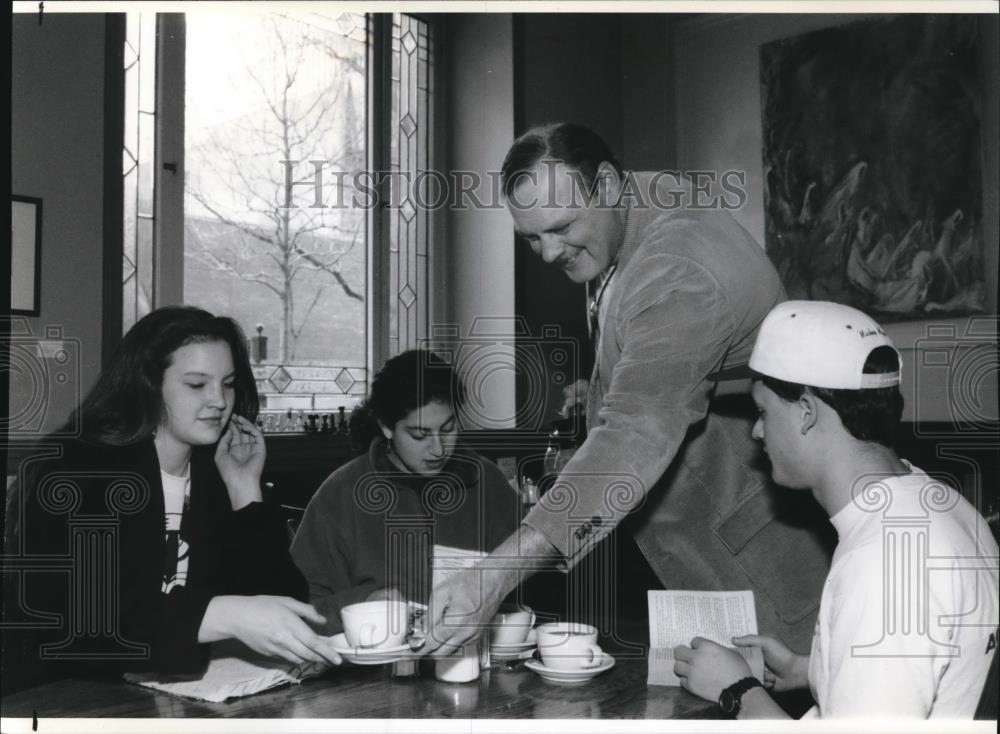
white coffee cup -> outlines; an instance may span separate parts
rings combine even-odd
[[[530,608],[517,606],[512,604],[501,606],[500,610],[493,618],[491,626],[491,644],[508,646],[521,644],[525,642],[535,622],[535,614]]]
[[[352,647],[375,649],[405,644],[409,626],[409,609],[406,601],[380,600],[353,604],[342,608],[340,614],[347,640]]]
[[[577,670],[598,667],[603,661],[604,655],[602,650],[597,644],[597,630],[592,626],[580,623],[550,623],[542,625],[537,628],[539,652],[546,667],[559,670]]]

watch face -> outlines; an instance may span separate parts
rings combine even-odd
[[[730,690],[726,689],[720,693],[719,704],[725,714],[732,714],[735,710],[738,704],[736,698]]]

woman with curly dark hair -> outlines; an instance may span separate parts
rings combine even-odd
[[[292,545],[292,556],[309,583],[310,600],[326,618],[325,633],[341,632],[340,611],[345,605],[389,597],[427,603],[431,586],[434,547],[488,552],[518,526],[520,498],[494,464],[460,444],[457,412],[465,400],[465,387],[453,368],[433,351],[411,350],[389,359],[373,380],[367,400],[352,414],[351,433],[356,445],[365,447],[364,454],[330,474],[310,501]]]

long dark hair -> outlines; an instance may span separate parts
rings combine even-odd
[[[434,402],[449,404],[457,411],[465,401],[464,384],[453,367],[435,352],[422,349],[413,349],[402,353],[388,360],[372,381],[367,399],[352,412],[350,427],[352,442],[356,451],[361,452],[366,451],[372,440],[381,435],[379,423],[390,428],[412,411]]]
[[[168,306],[156,310],[143,317],[128,331],[117,348],[109,364],[69,421],[68,425],[79,425],[84,439],[114,446],[133,445],[151,436],[161,421],[163,412],[162,387],[164,372],[170,364],[170,356],[179,348],[192,343],[225,342],[230,348],[235,371],[234,382],[235,393],[234,412],[252,421],[256,420],[259,407],[258,395],[247,351],[245,334],[233,319],[214,315],[199,308],[188,306]]]

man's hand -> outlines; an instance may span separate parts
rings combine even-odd
[[[258,427],[245,418],[234,413],[225,431],[219,441],[215,454],[215,463],[226,486],[233,509],[238,510],[250,503],[262,500],[260,480],[266,456],[266,452],[263,435]]]
[[[426,632],[426,642],[420,653],[434,653],[441,656],[448,655],[479,636],[488,626],[509,590],[505,572],[474,566],[454,573],[433,590],[429,607],[428,628]]]
[[[419,652],[423,654],[447,655],[481,634],[488,627],[504,598],[524,579],[536,571],[549,566],[558,553],[542,534],[530,526],[523,524],[487,557],[471,568],[458,571],[433,590],[426,620],[426,642]]]
[[[796,653],[780,640],[770,635],[745,635],[733,638],[733,643],[739,647],[754,646],[761,647],[765,664],[764,683],[766,687],[771,688],[776,691],[784,691],[808,687],[808,678],[809,656]]]
[[[573,412],[574,408],[578,405],[585,408],[589,389],[589,380],[581,379],[562,389],[562,393],[564,401],[561,411],[562,417],[569,417]]]
[[[705,638],[694,637],[689,647],[681,645],[676,647],[674,653],[675,659],[674,672],[680,679],[682,687],[707,700],[717,701],[723,689],[743,678],[752,675],[749,666],[740,654],[733,650]]]
[[[208,642],[232,638],[238,639],[256,652],[268,656],[281,658],[294,663],[315,662],[339,665],[343,660],[334,649],[330,638],[317,635],[306,622],[321,626],[327,620],[310,605],[288,597],[260,595],[256,596],[219,596],[212,599],[207,608],[199,630],[198,642]]]

